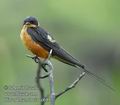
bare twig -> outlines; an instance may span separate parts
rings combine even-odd
[[[52,50],[50,50],[48,58],[43,62],[41,64],[41,60],[36,56],[33,56],[33,57],[29,55],[26,56],[29,57],[33,59],[36,63],[38,63],[37,75],[36,80],[37,86],[41,94],[41,98],[42,102],[41,100],[41,105],[44,105],[47,99],[47,98],[44,97],[44,91],[40,83],[40,78],[43,77],[41,78],[48,77],[49,77],[50,91],[50,101],[51,105],[55,105],[55,96],[54,87],[53,72],[53,66],[49,59],[50,59],[51,53],[52,55]],[[46,72],[50,71],[49,72],[47,75],[43,76],[39,75],[41,74],[41,69],[43,68]]]
[[[51,105],[55,105],[55,96],[54,85],[53,72],[53,66],[49,59],[50,59],[51,53],[52,55],[52,48],[49,53],[49,55],[47,59],[48,60],[45,60],[44,64],[45,62],[46,66],[45,68],[49,71],[49,77],[48,75],[49,79],[50,91],[50,101]]]
[[[41,105],[44,105],[45,103],[48,99],[48,97],[45,97],[44,94],[44,90],[42,86],[41,85],[40,79],[43,79],[47,77],[49,78],[50,92],[50,101],[51,105],[55,105],[55,101],[58,97],[62,96],[62,95],[70,90],[75,87],[82,78],[83,76],[84,78],[85,72],[82,72],[76,80],[64,90],[59,93],[55,95],[54,86],[53,71],[53,66],[49,59],[52,53],[52,51],[51,49],[48,57],[48,59],[47,59],[43,62],[41,62],[40,58],[36,56],[33,56],[27,55],[27,57],[32,58],[37,64],[38,62],[38,66],[36,80],[37,86],[40,92],[41,98],[40,97],[41,103]],[[48,71],[48,74],[43,76],[41,76],[41,70],[44,69],[47,73]]]
[[[62,95],[76,86],[80,80],[84,77],[85,73],[86,72],[82,72],[76,80],[64,90],[61,92],[55,95],[55,99],[56,99]]]
[[[42,65],[41,61],[38,57],[29,55],[25,55],[28,57],[34,59],[35,62],[39,64],[38,65],[36,76],[36,83],[38,88],[40,92],[40,99],[41,105],[44,105],[46,101],[45,99],[44,90],[42,86],[40,81],[40,77],[42,77],[41,74],[42,66],[40,65]]]
[[[55,105],[55,96],[54,85],[53,72],[53,66],[51,62],[49,61],[48,60],[48,64],[50,72],[49,78],[50,92],[50,97],[51,105]]]
[[[50,73],[47,74],[39,77],[39,79],[44,79],[48,77],[49,77]]]
[[[41,64],[40,60],[38,60],[39,62],[38,63],[38,67],[36,77],[36,81],[38,89],[39,89],[41,98],[40,99],[41,105],[44,105],[45,104],[44,97],[45,97],[44,94],[44,90],[42,86],[39,78],[40,78],[41,74],[42,67]]]
[[[74,88],[85,75],[85,72],[82,72],[76,80],[64,90],[59,93],[55,95],[55,100],[59,97],[63,95],[65,93]],[[45,98],[48,99],[48,97]]]

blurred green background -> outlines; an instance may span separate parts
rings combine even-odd
[[[94,79],[86,75],[75,88],[60,98],[56,101],[56,105],[116,105],[120,105],[120,5],[120,0],[70,0],[30,0],[0,0],[0,105],[39,105],[39,101],[35,102],[7,102],[4,100],[5,94],[5,86],[35,86],[35,78],[37,65],[30,59],[24,55],[29,53],[24,47],[21,41],[19,36],[22,25],[23,20],[28,16],[34,16],[38,18],[40,25],[50,32],[59,43],[67,50],[89,68],[90,70],[106,80],[106,81],[117,90],[114,92],[104,86]],[[58,92],[63,89],[71,83],[80,74],[79,70],[59,62],[55,60],[52,60],[54,67],[55,90]],[[47,91],[49,90],[49,85],[47,79],[42,81]],[[49,105],[49,102],[45,104]]]

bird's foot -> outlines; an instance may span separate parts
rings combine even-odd
[[[33,56],[26,54],[27,57],[31,58],[37,63],[38,63],[40,59],[38,59],[40,58],[35,55]]]

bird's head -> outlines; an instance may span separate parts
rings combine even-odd
[[[36,18],[31,16],[30,16],[26,18],[25,19],[23,23],[23,25],[25,25],[29,27],[37,27],[39,24]]]

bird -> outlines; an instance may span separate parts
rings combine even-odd
[[[81,62],[74,57],[59,44],[53,37],[50,33],[40,26],[40,25],[36,17],[32,16],[29,16],[24,19],[20,35],[20,37],[27,49],[31,51],[32,53],[38,57],[42,58],[43,59],[47,59],[51,50],[52,50],[51,57],[49,58],[54,58],[64,63],[79,69],[82,68],[86,74],[90,75],[96,79],[104,85],[112,90],[115,90],[105,82],[105,80],[88,70],[87,70],[85,65],[81,64]]]

